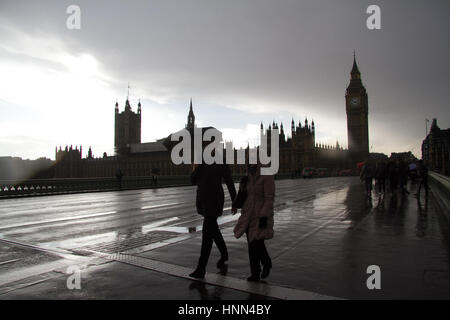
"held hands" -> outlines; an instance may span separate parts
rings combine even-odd
[[[231,209],[232,215],[233,215],[237,213],[237,208],[233,208]]]

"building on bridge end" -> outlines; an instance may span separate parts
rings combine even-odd
[[[422,143],[422,158],[430,170],[443,174],[450,177],[450,128],[444,130],[439,128],[437,123],[437,119],[433,119],[430,129],[426,137]]]

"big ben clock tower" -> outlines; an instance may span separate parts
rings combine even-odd
[[[369,154],[369,144],[368,121],[368,98],[366,90],[361,81],[361,75],[356,62],[355,53],[354,55],[354,60],[352,69],[350,74],[351,78],[350,82],[347,88],[345,97],[346,101],[347,124],[348,144],[348,149],[353,162],[360,162],[366,160]]]

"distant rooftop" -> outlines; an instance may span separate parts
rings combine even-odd
[[[162,141],[158,141],[154,142],[136,144],[131,144],[130,147],[130,153],[144,153],[155,152],[168,151],[168,149],[163,145]]]

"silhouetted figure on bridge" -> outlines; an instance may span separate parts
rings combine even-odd
[[[118,169],[116,172],[116,177],[119,191],[120,190],[122,190],[122,180],[123,174],[121,170],[122,169]]]
[[[393,193],[396,191],[396,190],[398,182],[398,169],[397,165],[395,161],[391,160],[388,164],[388,173],[390,192]]]
[[[419,163],[419,167],[420,183],[418,187],[417,192],[415,195],[420,199],[420,193],[422,186],[423,186],[425,190],[425,196],[427,201],[428,197],[428,169],[423,160],[420,160]]]
[[[375,175],[375,168],[369,158],[365,163],[362,169],[360,174],[360,178],[365,182],[366,193],[367,197],[371,198],[373,179]]]
[[[265,245],[264,241],[273,238],[274,210],[275,184],[273,175],[261,175],[261,165],[249,165],[248,170],[248,179],[245,187],[247,192],[247,196],[242,208],[241,215],[234,229],[235,238],[241,237],[245,232],[247,236],[251,276],[246,279],[249,281],[258,281],[267,277],[272,267],[272,262]],[[263,268],[261,273],[261,264]]]
[[[208,165],[203,163],[197,166],[194,165],[194,170],[191,176],[191,183],[197,186],[196,205],[198,213],[204,217],[203,223],[201,252],[197,267],[189,276],[196,278],[203,278],[205,274],[208,261],[212,247],[213,240],[221,253],[221,257],[216,266],[221,269],[225,268],[225,263],[228,259],[228,253],[226,245],[217,222],[217,218],[222,215],[224,200],[224,191],[222,185],[222,179],[226,183],[232,202],[236,196],[236,192],[230,169],[226,164],[216,164]]]
[[[385,193],[386,186],[387,170],[387,166],[385,162],[383,161],[378,161],[377,164],[375,172],[375,178],[377,182],[378,188],[378,192],[381,193]]]
[[[399,163],[398,172],[399,170],[399,180],[400,186],[402,193],[402,195],[409,194],[408,190],[407,189],[407,184],[409,172],[409,168],[407,163],[404,161],[402,159]]]

